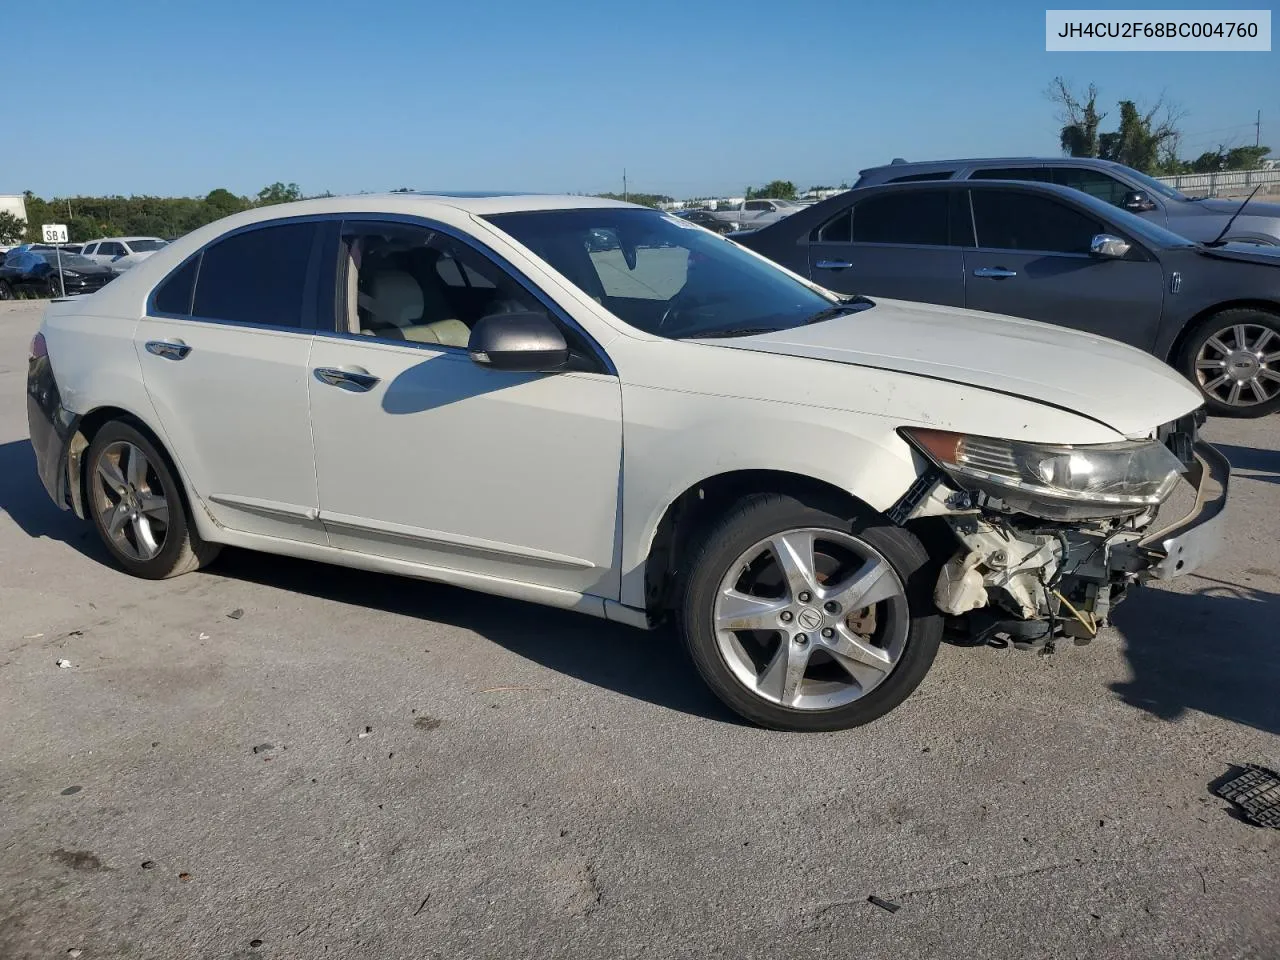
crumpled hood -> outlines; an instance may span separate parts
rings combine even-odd
[[[709,345],[796,356],[881,369],[953,382],[1018,396],[1076,412],[1130,437],[1145,436],[1158,426],[1188,413],[1203,402],[1197,390],[1175,371],[1147,353],[1115,341],[1032,321],[952,307],[876,298],[876,307],[816,324],[755,336],[698,341]]]

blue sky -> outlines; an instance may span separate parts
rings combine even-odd
[[[1031,3],[686,2],[572,3],[555,0],[379,0],[375,3],[283,0],[153,3],[122,1],[107,6],[33,2],[19,5],[22,36],[7,39],[9,66],[27,64],[35,112],[8,118],[0,155],[0,193],[200,195],[217,186],[248,194],[273,180],[297,181],[307,193],[416,188],[595,192],[620,188],[625,165],[631,188],[683,196],[731,192],[778,177],[809,185],[853,180],[860,168],[901,156],[911,159],[1056,152],[1056,121],[1043,91],[1055,75],[1098,84],[1113,120],[1118,96],[1150,102],[1164,93],[1184,109],[1185,153],[1252,141],[1255,110],[1262,109],[1264,140],[1280,150],[1280,53],[1045,53],[1044,6]],[[1196,7],[1241,8],[1201,1]],[[23,83],[9,79],[11,99]]]

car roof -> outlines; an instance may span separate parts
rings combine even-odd
[[[109,242],[125,242],[141,240],[161,240],[162,238],[151,236],[113,236],[109,237],[102,237],[92,240],[83,242],[86,244],[90,243]]]
[[[792,234],[798,229],[803,232],[822,223],[852,202],[863,197],[900,192],[912,192],[950,190],[1015,190],[1040,193],[1057,196],[1078,205],[1085,194],[1073,188],[1037,181],[983,179],[961,181],[941,179],[893,183],[884,183],[854,188],[805,207],[783,219],[749,232],[771,236]]]
[[[1019,156],[1019,157],[977,158],[966,158],[909,162],[905,161],[897,161],[886,164],[869,167],[859,171],[861,177],[873,172],[923,170],[935,168],[1000,165],[1007,164],[1048,163],[1066,165],[1115,167],[1120,165],[1108,160],[1097,158],[1058,156],[1047,157],[1041,156]]]

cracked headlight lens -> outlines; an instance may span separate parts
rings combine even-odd
[[[903,436],[964,488],[981,492],[1004,502],[1010,509],[1052,519],[1067,520],[1124,516],[1141,513],[1165,501],[1185,467],[1162,442],[1154,440],[1132,441],[1095,445],[1069,445],[1039,444],[916,428],[903,429]]]

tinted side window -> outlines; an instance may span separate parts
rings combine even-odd
[[[190,314],[196,278],[200,261],[200,255],[190,259],[175,272],[170,275],[155,291],[154,300],[154,307],[157,312],[184,316]]]
[[[124,251],[119,243],[109,242],[99,245],[98,251],[99,255],[114,256],[122,255]]]
[[[1052,170],[1052,182],[1082,191],[1114,205],[1121,206],[1125,195],[1131,189],[1107,174],[1088,169],[1063,167]]]
[[[932,172],[905,175],[889,179],[884,182],[889,183],[896,183],[930,181],[943,180],[950,179],[954,173],[954,170],[940,170]]]
[[[986,248],[1088,254],[1093,236],[1103,231],[1102,223],[1073,208],[1046,197],[1010,190],[976,189],[971,192],[978,247]]]
[[[768,204],[762,201],[756,201],[747,201],[744,206],[744,209],[748,211],[761,211],[769,209]]]
[[[84,247],[83,252],[86,256],[94,253],[97,245],[95,244],[89,244]]]
[[[851,209],[845,209],[821,225],[813,229],[810,236],[811,242],[832,242],[847,243],[852,241],[852,214]]]
[[[1041,167],[1012,167],[1008,168],[994,168],[975,170],[968,179],[989,179],[1043,182],[1051,182],[1051,173],[1048,169]]]
[[[853,210],[852,236],[853,242],[900,244],[946,245],[948,241],[948,190],[922,190],[918,192],[904,192],[869,198],[856,204]]]
[[[235,322],[289,327],[302,325],[302,307],[307,270],[316,229],[315,223],[295,223],[250,230],[217,242],[204,251],[194,297],[193,316]]]

